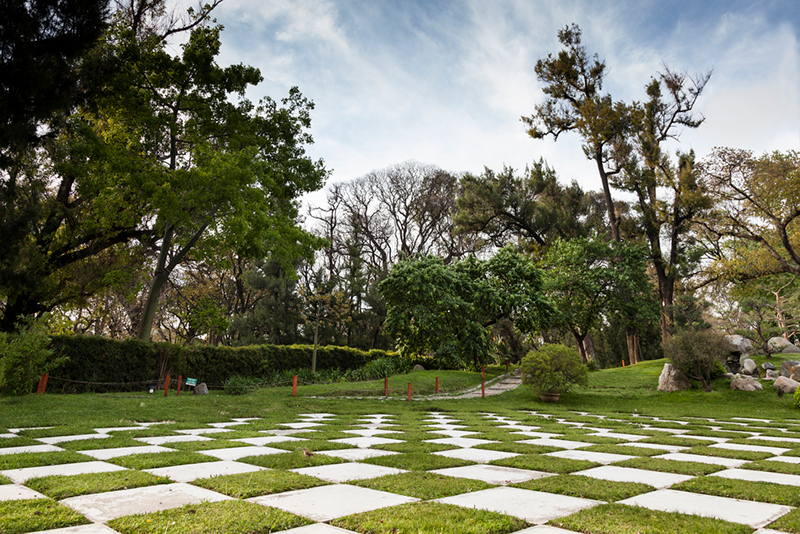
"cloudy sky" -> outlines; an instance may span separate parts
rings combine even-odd
[[[456,172],[480,172],[486,167],[499,170],[504,164],[519,169],[543,156],[565,182],[577,179],[586,190],[600,188],[595,168],[585,160],[576,136],[563,136],[556,142],[529,138],[519,117],[530,114],[543,95],[533,70],[537,60],[560,49],[556,31],[573,22],[582,27],[586,48],[607,62],[606,90],[617,100],[644,100],[643,86],[665,66],[692,74],[714,71],[697,108],[707,120],[698,130],[683,133],[679,148],[705,155],[716,145],[763,151],[800,149],[800,0],[739,1],[735,0],[528,0],[226,0],[214,13],[224,27],[221,63],[243,63],[259,67],[266,81],[249,95],[253,100],[265,95],[280,99],[294,84],[317,105],[312,115],[314,144],[309,151],[314,158],[322,158],[332,172],[330,181],[352,180],[371,171],[412,159]]]

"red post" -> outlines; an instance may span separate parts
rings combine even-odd
[[[292,391],[293,397],[296,397],[297,391],[297,383],[298,379],[297,375],[294,375],[293,378],[293,389]]]
[[[412,400],[412,384],[410,383],[408,383],[408,401],[411,402]]]
[[[175,395],[179,396],[180,394],[182,382],[182,375],[179,375],[178,381],[177,384],[177,394]]]
[[[170,375],[166,375],[164,393],[165,398],[168,394],[169,385],[170,381]]]
[[[509,360],[507,359],[505,360],[506,368],[506,372],[509,372],[510,369],[509,364]]]
[[[482,398],[485,398],[485,366],[482,366],[482,382],[481,386]]]
[[[46,389],[47,381],[48,381],[49,373],[43,373],[45,374],[41,375],[39,383],[37,387],[37,394],[44,394]]]
[[[439,393],[439,377],[436,377],[436,381],[435,390],[436,393]]]
[[[387,397],[388,397],[388,377],[385,377],[384,390],[384,396]]]

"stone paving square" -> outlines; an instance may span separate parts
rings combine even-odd
[[[532,527],[515,532],[515,534],[579,534],[572,531],[563,529],[547,525],[537,525]]]
[[[403,473],[408,472],[405,470],[376,465],[350,462],[346,463],[292,469],[291,471],[301,474],[312,476],[333,483],[342,483],[354,480],[362,480]]]
[[[635,458],[637,456],[632,456],[619,454],[577,450],[564,450],[544,454],[546,455],[561,458],[579,460],[586,460],[603,464],[608,464]]]
[[[746,469],[730,469],[710,474],[710,476],[717,476],[723,478],[749,481],[756,482],[765,482],[795,486],[800,486],[800,476],[796,475],[761,471]]]
[[[254,445],[259,446],[290,441],[307,441],[307,439],[286,435],[280,435],[278,436],[270,436],[251,438],[241,438],[231,440],[233,441],[237,441]]]
[[[545,432],[531,431],[521,431],[517,432],[515,431],[510,433],[514,434],[533,438],[544,439],[556,439],[564,437],[562,434],[557,434]],[[534,440],[527,440],[528,444]]]
[[[6,447],[0,448],[0,455],[5,455],[25,453],[32,453],[55,452],[63,451],[65,449],[52,445],[28,445],[30,446]]]
[[[280,426],[285,426],[291,429],[296,430],[309,429],[315,427],[324,426],[324,423],[314,422],[308,422],[286,423],[279,423]]]
[[[173,452],[174,449],[153,445],[147,445],[149,446],[128,447],[124,447],[108,449],[100,449],[77,451],[76,452],[92,457],[98,460],[108,460],[108,459],[136,454],[143,454],[167,452]]]
[[[750,439],[766,441],[784,442],[791,443],[800,443],[800,438],[785,437],[763,436],[758,435],[754,435],[746,439]]]
[[[142,470],[160,477],[167,477],[176,482],[191,482],[197,479],[206,478],[214,476],[245,473],[263,470],[265,469],[261,467],[232,461],[215,461],[211,462],[189,464]]]
[[[540,429],[542,427],[526,425],[518,424],[507,424],[498,427],[498,428],[512,431],[517,432],[533,432]]]
[[[777,455],[780,455],[792,449],[764,446],[727,443],[717,443],[719,444],[710,445],[710,447],[721,448],[731,450],[758,452],[764,452]]]
[[[356,435],[363,437],[372,437],[377,435],[388,434],[398,434],[403,432],[387,429],[379,429],[365,429],[347,430],[343,431],[344,433]]]
[[[232,498],[212,491],[188,484],[176,483],[177,484],[158,485],[139,488],[73,497],[62,500],[61,503],[79,512],[93,522],[105,522],[120,517],[130,515],[156,512],[191,504],[198,504],[205,501],[214,502],[231,499]]]
[[[483,449],[467,448],[465,449],[457,449],[435,452],[433,454],[445,457],[463,460],[478,463],[488,463],[492,461],[504,459],[519,456],[519,454],[500,451],[489,450]]]
[[[538,438],[540,439],[518,441],[518,443],[524,443],[536,445],[555,447],[563,449],[575,449],[592,446],[594,443],[558,439],[554,438]]]
[[[572,473],[572,475],[578,475],[585,476],[597,479],[618,482],[629,482],[646,484],[654,487],[658,489],[670,487],[674,484],[695,478],[693,476],[631,468],[616,466],[602,466]]]
[[[344,516],[418,501],[418,499],[361,487],[339,484],[336,484],[257,497],[248,500],[262,505],[274,507],[320,522],[326,522]]]
[[[442,475],[477,480],[496,485],[504,485],[512,483],[519,483],[531,480],[552,476],[554,474],[537,471],[506,467],[480,464],[460,467],[441,469],[428,472]]]
[[[107,434],[113,432],[133,431],[137,430],[141,430],[145,427],[139,426],[127,426],[125,427],[118,427],[98,428],[92,429],[96,432],[100,434]]]
[[[386,451],[378,449],[360,448],[355,448],[353,449],[343,449],[324,451],[316,451],[316,454],[320,454],[328,456],[338,457],[346,460],[355,462],[370,458],[400,454],[393,451]]]
[[[563,517],[603,503],[592,500],[508,487],[499,487],[438,499],[434,502],[449,504],[470,508],[493,511],[521,518],[532,523],[541,524],[556,518]]]
[[[83,525],[52,530],[42,531],[42,534],[119,534],[118,532],[100,523],[90,523],[92,524]]]
[[[127,470],[125,468],[104,462],[98,461],[85,462],[34,467],[15,469],[0,471],[1,474],[7,477],[17,484],[22,484],[29,479],[47,476],[58,475],[76,475],[80,474],[122,471]]]
[[[103,439],[111,437],[110,435],[93,433],[93,434],[70,435],[58,436],[35,438],[36,440],[49,445],[53,445],[66,442],[93,439]]]
[[[650,437],[645,435],[629,434],[607,431],[599,431],[588,435],[595,436],[599,436],[612,438],[624,440],[632,442],[641,440]]]
[[[261,432],[269,434],[276,436],[293,436],[294,434],[314,432],[318,431],[313,429],[307,428],[309,429],[289,429],[283,430],[279,429],[259,431]]]
[[[675,512],[714,518],[747,525],[756,528],[763,527],[789,512],[793,508],[786,506],[755,502],[667,489],[663,489],[622,500],[617,503],[633,506],[641,506],[649,509],[667,512]]]
[[[213,434],[226,433],[234,430],[227,428],[200,428],[198,429],[191,429],[175,430],[176,433],[188,435],[194,435]]]
[[[688,447],[669,445],[650,443],[630,442],[632,443],[625,443],[620,445],[650,449],[657,450],[662,450],[670,452],[678,452],[687,449]]]
[[[181,442],[204,441],[210,441],[214,438],[202,437],[204,436],[184,435],[177,435],[175,436],[162,436],[146,437],[134,438],[135,440],[152,445],[163,445],[173,443]]]
[[[324,523],[316,523],[304,526],[280,532],[275,534],[358,534],[352,531],[343,529]]]
[[[18,437],[18,435],[13,433],[0,433],[0,438],[7,439],[14,438]]]
[[[302,418],[313,420],[325,420],[337,417],[335,414],[325,413],[310,413],[308,414],[297,414],[297,417]]]
[[[800,457],[784,456],[775,456],[777,457],[767,458],[765,459],[771,461],[776,461],[785,463],[800,464]]]
[[[0,487],[0,502],[4,501],[34,499],[43,498],[47,498],[46,496],[36,491],[21,485],[13,484],[2,484]]]
[[[433,434],[443,435],[452,438],[460,438],[474,435],[479,434],[479,432],[475,432],[452,430],[430,430],[429,432]]]
[[[341,443],[360,448],[368,448],[374,445],[390,444],[397,443],[401,443],[404,441],[390,438],[374,437],[360,437],[356,438],[344,438],[329,440],[333,443]]]
[[[693,454],[676,452],[655,456],[654,458],[666,459],[669,460],[680,461],[697,462],[706,464],[719,465],[731,468],[740,466],[749,462],[746,460]]]
[[[461,438],[443,438],[431,440],[424,440],[425,443],[430,443],[446,445],[463,448],[469,448],[480,445],[491,443],[497,443],[496,441],[474,438],[459,437]]]
[[[248,446],[246,447],[236,447],[198,451],[198,453],[213,457],[222,460],[228,460],[233,461],[250,456],[258,456],[288,453],[288,450],[259,446]]]
[[[245,421],[229,421],[231,422],[213,423],[209,423],[209,426],[215,428],[226,428],[234,426],[246,425],[249,423]]]

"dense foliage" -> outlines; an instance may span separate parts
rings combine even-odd
[[[531,386],[537,394],[565,394],[575,385],[587,387],[588,383],[588,375],[587,368],[581,362],[581,358],[575,350],[562,345],[552,344],[545,344],[539,349],[532,351],[522,360],[521,371],[523,384]]]
[[[723,363],[730,352],[729,344],[722,334],[709,329],[703,330],[686,330],[675,335],[665,343],[665,353],[675,366],[689,378],[700,382],[705,391],[711,391],[712,380],[724,373]]]

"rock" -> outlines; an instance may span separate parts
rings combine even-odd
[[[759,376],[758,368],[754,360],[750,359],[751,358],[747,358],[742,361],[741,366],[742,364],[741,373],[744,374],[754,376]]]
[[[208,395],[209,391],[207,385],[203,382],[204,383],[199,383],[193,390],[193,394],[196,395]]]
[[[770,362],[766,362],[762,364],[762,368],[765,370],[774,370],[776,369],[774,365]]]
[[[740,354],[750,354],[754,353],[754,348],[750,340],[740,335],[726,335],[725,337],[729,342],[732,346],[734,351]]]
[[[790,342],[782,337],[778,336],[776,337],[770,338],[767,344],[771,352],[776,353],[780,353],[784,354],[789,353],[800,353],[800,348]]]
[[[766,371],[766,379],[773,380],[774,380],[781,376],[779,370],[769,369],[767,370]]]
[[[756,379],[749,377],[743,377],[732,380],[730,388],[733,390],[748,391],[752,391],[763,390],[763,386]]]
[[[773,387],[780,398],[787,393],[793,394],[797,389],[799,385],[800,387],[800,382],[793,380],[793,379],[781,376],[776,379],[773,385]]]
[[[787,360],[782,362],[780,369],[780,375],[786,377],[791,378],[797,380],[796,375],[800,373],[800,361]]]
[[[413,367],[412,371],[425,371],[425,369],[422,365],[418,364],[417,364]]]
[[[658,391],[667,392],[681,391],[682,390],[688,389],[692,386],[682,372],[671,364],[666,363],[659,378]]]

